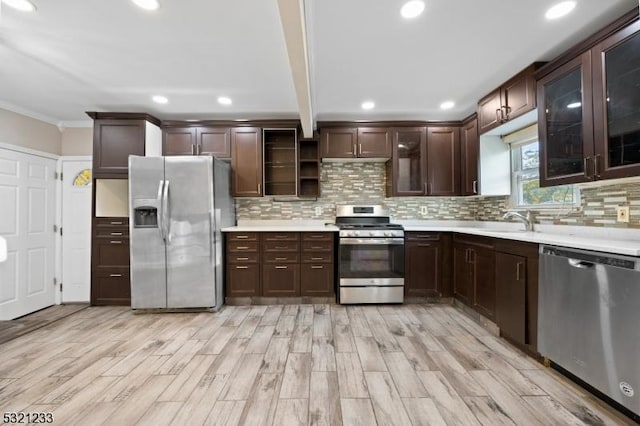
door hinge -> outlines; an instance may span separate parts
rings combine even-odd
[[[56,233],[58,232],[58,226],[54,224],[53,227],[53,232]]]
[[[58,173],[59,172],[54,172],[54,180],[58,180],[58,179],[62,181],[63,177],[63,173],[62,172]]]
[[[60,227],[60,236],[64,235],[63,234],[63,229],[64,228]]]
[[[57,285],[57,278],[55,277],[54,276],[53,281],[54,286]]]
[[[63,290],[63,283],[60,283],[60,287],[59,290],[62,294]]]

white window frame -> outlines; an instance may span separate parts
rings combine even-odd
[[[539,143],[537,123],[507,135],[503,136],[503,141],[510,146],[511,187],[511,194],[509,200],[509,209],[518,210],[543,210],[547,211],[556,210],[572,210],[580,206],[580,193],[577,185],[572,185],[573,197],[573,201],[553,204],[521,204],[522,190],[519,184],[519,177],[525,174],[524,172],[515,170],[515,166],[514,151],[520,147],[535,142]]]

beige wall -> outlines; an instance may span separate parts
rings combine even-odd
[[[61,134],[57,126],[32,118],[6,110],[0,108],[0,143],[16,145],[31,149],[42,151],[59,155],[61,154]]]
[[[66,128],[62,131],[61,154],[65,156],[92,156],[93,132],[93,127],[88,128]]]

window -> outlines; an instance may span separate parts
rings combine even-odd
[[[511,144],[512,175],[512,184],[511,207],[518,208],[559,208],[572,206],[579,201],[579,194],[575,185],[567,185],[539,188],[539,167],[540,163],[539,152],[539,143],[537,139],[537,126],[535,125],[504,137],[504,141]]]

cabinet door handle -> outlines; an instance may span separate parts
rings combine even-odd
[[[311,260],[319,261],[324,259],[325,258],[319,257],[312,257]]]
[[[278,250],[286,250],[289,248],[281,246],[276,246],[275,249]]]
[[[237,257],[236,260],[241,261],[245,261],[250,259],[247,257]]]
[[[201,155],[202,151],[202,147],[201,144],[198,144],[197,147],[197,155]]]
[[[311,269],[324,269],[324,266],[318,266],[315,265],[311,266]]]
[[[477,185],[477,180],[474,180],[472,184],[472,190],[474,194],[478,194]]]
[[[261,193],[261,185],[259,182],[257,185],[257,192],[259,196]]]
[[[524,263],[520,262],[518,262],[516,266],[517,266],[516,271],[516,280],[519,281],[522,279],[523,274],[521,273],[521,269],[524,265]]]
[[[192,144],[191,156],[192,155],[196,155],[196,144]]]
[[[362,153],[362,144],[360,144],[362,143],[358,144],[359,154],[361,157]]]
[[[474,264],[475,262],[475,251],[473,249],[469,249],[470,261],[471,264]]]
[[[114,277],[114,278],[118,277],[122,277],[122,274],[110,274],[110,277]]]
[[[239,239],[247,239],[250,237],[246,235],[239,235],[234,238]]]
[[[121,232],[111,232],[110,235],[113,236],[121,236],[124,234]]]
[[[247,250],[250,248],[247,246],[239,246],[235,249],[240,250]]]
[[[356,148],[356,144],[353,144],[352,149],[352,156],[355,157],[357,156]]]
[[[424,182],[423,187],[423,194],[426,195],[428,194],[427,186],[427,182]]]
[[[275,269],[286,269],[289,267],[285,266],[276,266]]]
[[[589,179],[592,178],[589,176],[588,169],[588,160],[592,157],[585,157],[583,160],[583,164],[584,176]]]
[[[113,221],[109,223],[112,225],[123,225],[123,222],[119,221]]]
[[[496,108],[496,121],[499,123],[503,122],[502,121],[502,117],[501,119],[502,113],[502,108],[498,108],[497,110]]]
[[[118,241],[112,240],[111,239],[110,244],[122,244],[122,241]]]
[[[596,154],[595,156],[594,154],[594,178],[596,179],[600,179],[599,166],[599,162],[600,154]]]
[[[288,259],[285,257],[276,257],[275,260],[279,261],[283,261]]]
[[[511,111],[511,107],[507,105],[506,106],[502,106],[501,109],[504,108],[505,112],[505,113],[503,116],[503,121],[507,121],[509,120],[509,116]]]
[[[323,248],[324,247],[313,246],[309,248],[312,250],[322,250]]]
[[[236,266],[235,269],[248,269],[248,266]]]

